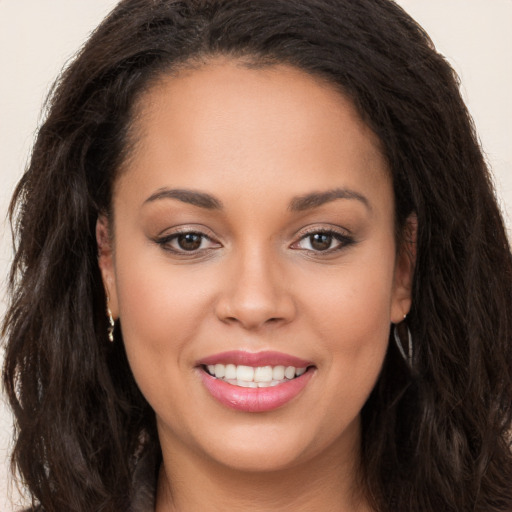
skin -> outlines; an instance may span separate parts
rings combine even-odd
[[[115,185],[113,226],[102,216],[97,223],[99,262],[114,317],[120,319],[124,343],[135,379],[156,414],[163,457],[157,496],[156,511],[322,511],[369,510],[358,482],[360,412],[378,377],[387,348],[390,324],[400,322],[409,309],[412,266],[408,253],[395,245],[394,203],[390,172],[375,135],[361,120],[352,104],[330,85],[291,67],[279,66],[251,69],[238,62],[216,59],[200,67],[165,77],[142,98],[134,127],[137,144]],[[283,407],[264,413],[239,412],[222,405],[210,396],[198,375],[197,360],[226,350],[278,351],[314,362],[314,375],[301,393]],[[222,209],[210,209],[161,195],[162,189],[185,189],[209,194],[222,203]],[[351,193],[296,212],[289,207],[298,197],[336,189]],[[177,229],[205,233],[198,251],[182,252],[176,238],[168,240]],[[314,250],[310,234],[330,230],[342,235],[341,242],[332,237],[328,251]]]

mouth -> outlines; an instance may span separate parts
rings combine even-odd
[[[300,394],[310,381],[316,371],[316,366],[310,362],[291,356],[274,352],[251,353],[240,351],[234,351],[212,356],[199,362],[198,366],[203,384],[211,395],[215,399],[223,405],[244,412],[266,412],[283,406]]]
[[[301,376],[313,366],[300,367],[279,365],[274,366],[268,365],[255,367],[244,365],[226,364],[218,363],[214,365],[203,365],[202,369],[214,378],[219,379],[232,385],[247,388],[263,388],[272,387],[284,384]]]

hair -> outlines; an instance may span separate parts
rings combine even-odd
[[[512,340],[512,258],[491,180],[470,116],[460,96],[457,77],[420,26],[391,0],[123,0],[105,19],[53,87],[28,167],[14,193],[9,212],[15,235],[15,254],[10,276],[10,303],[3,326],[6,345],[3,382],[15,415],[15,444],[11,464],[31,494],[33,506],[46,511],[125,511],[140,453],[159,449],[154,413],[136,386],[121,342],[108,344],[104,289],[98,267],[95,225],[99,214],[111,212],[112,187],[122,163],[129,157],[130,129],[137,101],[159,78],[191,63],[202,64],[219,55],[259,66],[289,65],[332,83],[355,104],[362,118],[380,139],[392,173],[398,237],[412,213],[418,219],[412,308],[407,320],[414,344],[413,364],[409,368],[391,342],[378,382],[362,411],[362,477],[369,501],[378,511],[512,511]],[[117,326],[116,339],[123,339]]]

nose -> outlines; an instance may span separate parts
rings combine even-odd
[[[243,254],[227,264],[228,269],[225,275],[221,293],[215,307],[217,316],[223,323],[237,324],[247,330],[258,330],[265,326],[273,324],[286,324],[293,320],[296,314],[296,308],[291,291],[287,285],[285,275],[275,257],[256,251],[247,254]]]

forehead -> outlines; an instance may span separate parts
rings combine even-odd
[[[390,178],[377,137],[362,120],[350,100],[331,84],[290,66],[279,65],[254,68],[240,62],[219,60],[164,76],[141,97],[132,129],[135,146],[124,173],[128,180],[151,185],[154,189],[164,186],[195,186],[212,190],[221,183],[243,188],[268,189],[269,181],[285,186],[292,195],[333,186],[333,176],[349,182],[359,175],[365,178]],[[353,183],[336,183],[334,185],[349,186]]]

